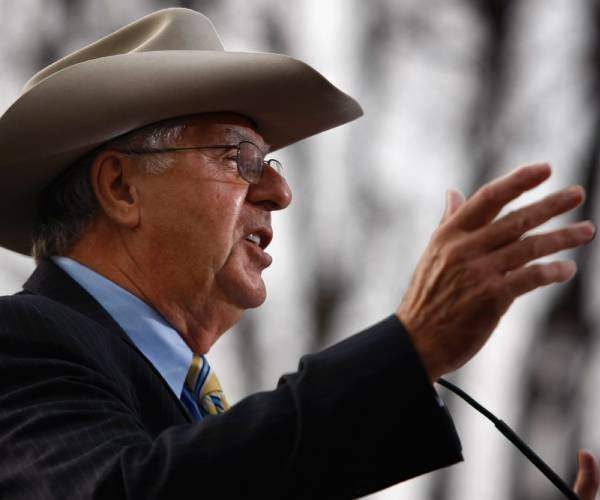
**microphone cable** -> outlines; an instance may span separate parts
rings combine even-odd
[[[568,499],[575,500],[579,500],[579,498],[563,480],[504,422],[493,414],[462,390],[447,380],[441,378],[436,382],[457,395],[482,414],[487,418],[494,423],[495,427],[535,465]]]

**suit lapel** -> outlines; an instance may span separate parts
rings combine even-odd
[[[174,394],[164,379],[152,364],[137,347],[125,332],[106,310],[82,287],[51,260],[44,260],[38,266],[23,286],[24,293],[28,293],[36,295],[41,295],[66,305],[98,323],[111,333],[117,336],[136,352],[148,364],[164,386],[188,421],[193,420],[185,406]]]

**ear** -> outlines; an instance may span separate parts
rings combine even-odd
[[[134,228],[139,224],[140,216],[139,192],[136,186],[136,181],[139,177],[137,169],[131,158],[124,154],[113,150],[108,150],[98,153],[91,167],[90,178],[95,194],[105,215],[116,224],[130,228]]]

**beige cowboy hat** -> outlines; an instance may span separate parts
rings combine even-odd
[[[280,54],[225,51],[210,20],[200,13],[188,9],[172,8],[159,11],[142,18],[44,68],[27,83],[19,97],[0,119],[0,215],[0,246],[29,255],[32,232],[39,220],[36,208],[37,197],[49,181],[75,160],[113,138],[142,126],[176,116],[215,111],[235,112],[251,118],[266,141],[277,149],[359,117],[363,113],[358,103],[335,87],[318,72],[303,62]]]

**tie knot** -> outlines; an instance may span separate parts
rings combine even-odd
[[[211,370],[210,366],[204,356],[196,354],[194,354],[191,364],[186,377],[185,383],[189,390],[196,393],[196,389],[202,389],[202,387],[207,380]]]
[[[195,354],[186,378],[185,385],[188,391],[192,393],[194,399],[197,403],[202,415],[221,413],[229,409],[229,405],[225,397],[217,377],[204,356]]]

